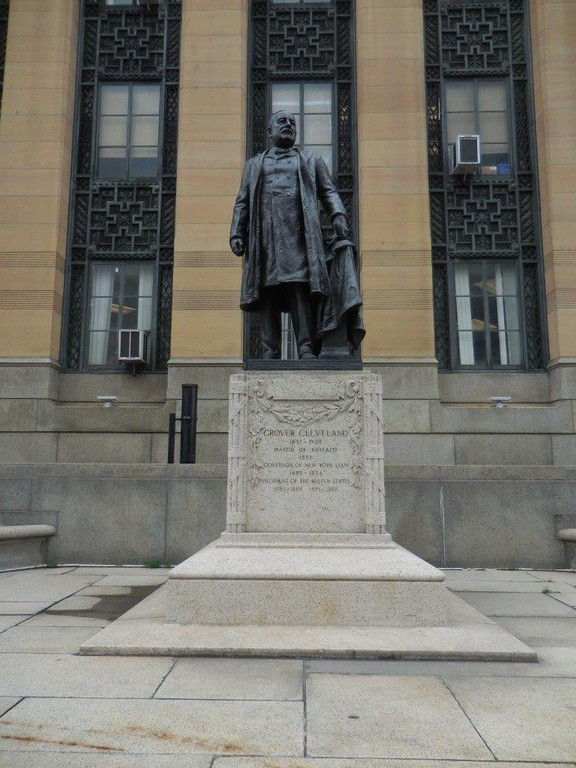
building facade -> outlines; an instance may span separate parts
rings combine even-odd
[[[0,0],[0,220],[0,521],[58,522],[53,556],[60,561],[140,562],[158,557],[176,562],[216,536],[224,526],[228,377],[259,359],[257,324],[238,310],[241,265],[227,247],[231,212],[245,158],[265,149],[268,116],[280,107],[297,113],[301,145],[323,155],[340,190],[358,247],[367,336],[360,351],[363,366],[383,376],[389,528],[396,540],[437,565],[562,567],[565,553],[554,531],[576,521],[576,154],[576,5],[570,0],[55,0]],[[179,410],[182,384],[199,384],[198,465],[167,465],[169,413]],[[103,408],[99,395],[119,398],[114,408]],[[511,398],[502,409],[490,398]]]

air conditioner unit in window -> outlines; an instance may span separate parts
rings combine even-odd
[[[149,331],[141,330],[132,330],[124,329],[119,331],[118,342],[118,360],[123,363],[130,364],[135,364],[139,363],[144,364],[148,362],[149,344]]]
[[[450,160],[450,174],[466,174],[473,173],[481,164],[480,135],[458,135],[455,142],[450,148],[449,156]]]

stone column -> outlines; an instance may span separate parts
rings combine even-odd
[[[230,252],[228,242],[231,214],[245,159],[246,125],[247,0],[183,0],[180,115],[179,131],[172,348],[172,364],[203,360],[223,362],[240,359],[242,355],[242,316],[238,307],[241,261]]]
[[[356,4],[358,101],[359,203],[362,279],[367,336],[362,348],[365,362],[431,362],[434,357],[434,345],[428,190],[422,0],[358,0]]]
[[[574,42],[576,38],[576,4],[571,0],[530,0],[533,59],[537,145],[538,153],[546,295],[552,380],[552,399],[572,398],[576,381],[576,251],[576,62]]]
[[[49,367],[58,361],[61,329],[71,156],[71,143],[74,108],[76,55],[79,3],[74,0],[11,0],[10,6],[0,133],[0,361],[12,367],[4,372],[0,396],[24,397],[41,392],[30,393],[29,365]],[[9,389],[27,385],[15,395]]]

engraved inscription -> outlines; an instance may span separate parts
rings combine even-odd
[[[276,530],[287,529],[298,521],[297,530],[361,530],[363,517],[363,421],[360,416],[363,409],[362,381],[343,381],[331,400],[290,401],[270,394],[261,382],[255,383],[250,400],[250,448],[247,470],[254,519],[265,520]]]
[[[360,467],[359,458],[349,456],[343,441],[350,436],[350,429],[275,429],[265,428],[263,432],[264,452],[271,456],[270,460],[264,460],[258,468],[259,477],[256,483],[275,486],[275,491],[289,490],[290,493],[297,493],[305,489],[314,493],[335,494],[344,486],[356,486],[358,471]]]

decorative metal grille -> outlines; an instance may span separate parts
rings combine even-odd
[[[2,100],[3,86],[5,62],[7,39],[9,4],[9,0],[0,0],[0,108],[1,110]]]
[[[334,84],[335,104],[336,147],[334,167],[334,178],[353,229],[355,222],[355,203],[354,90],[355,79],[354,60],[353,0],[334,0],[316,5],[275,4],[267,0],[252,0],[251,10],[250,111],[250,131],[249,156],[259,153],[267,148],[269,82],[282,80],[290,82],[313,80],[329,81]],[[250,360],[261,356],[256,318],[250,315],[245,324],[245,356]]]
[[[519,260],[525,337],[524,346],[524,365],[526,369],[541,369],[545,362],[543,334],[541,255],[539,235],[536,166],[534,158],[534,138],[531,133],[527,14],[524,0],[424,0],[424,21],[428,138],[428,153],[436,339],[436,353],[441,369],[454,368],[455,318],[449,307],[451,263],[452,258],[489,258]],[[515,142],[511,174],[506,177],[487,177],[478,175],[461,179],[447,174],[442,123],[442,97],[444,79],[466,77],[495,77],[509,80],[511,97],[509,107]]]
[[[92,186],[91,211],[91,223],[89,231],[89,250],[101,258],[156,258],[159,229],[158,213],[159,203],[158,185],[145,185],[134,183],[97,182]]]
[[[77,370],[84,366],[88,287],[87,272],[90,262],[96,260],[154,260],[157,265],[156,345],[152,347],[153,361],[149,367],[157,370],[165,369],[170,353],[170,337],[173,251],[174,247],[181,6],[181,0],[167,0],[159,6],[103,6],[99,0],[83,0],[81,65],[77,105],[75,174],[72,201],[69,254],[67,328],[62,361],[68,369]],[[98,84],[111,81],[131,82],[154,81],[163,85],[163,105],[161,115],[161,176],[147,180],[98,180],[95,175],[95,137]]]

